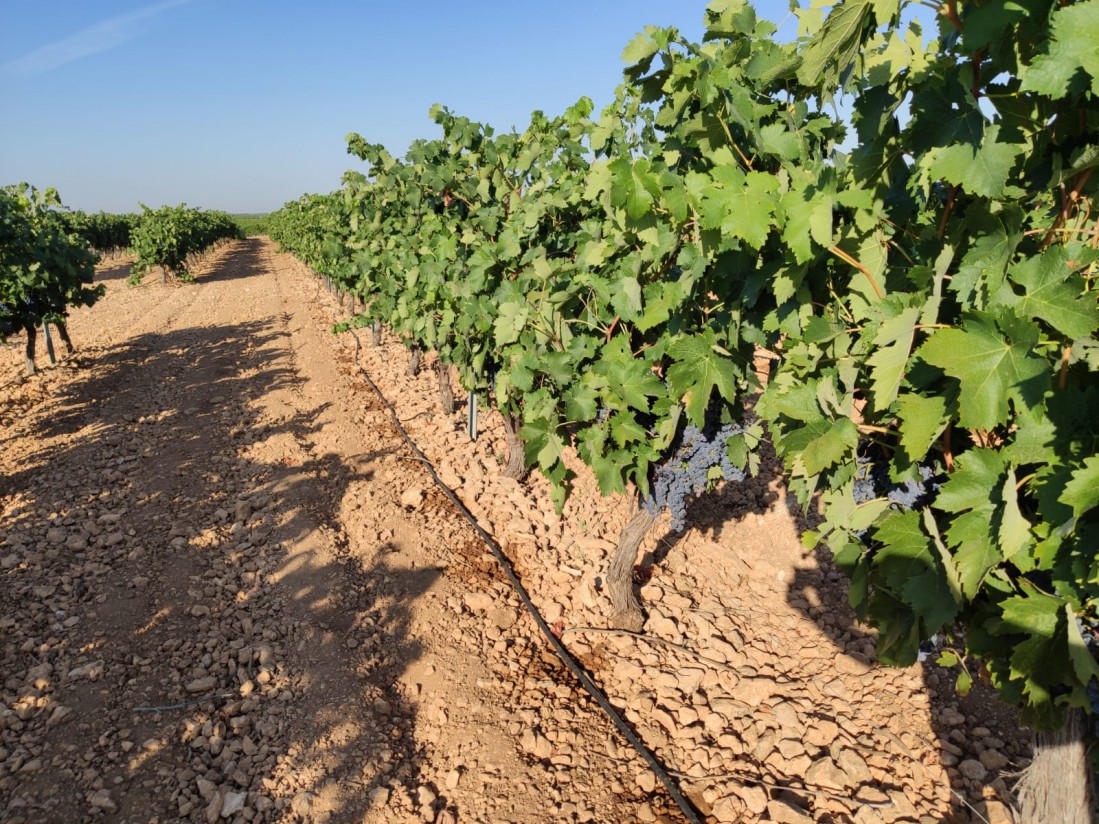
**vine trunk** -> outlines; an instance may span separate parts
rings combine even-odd
[[[1066,824],[1088,824],[1092,821],[1089,779],[1091,773],[1085,746],[1085,721],[1083,711],[1073,708],[1069,713],[1064,727],[1054,732],[1035,732],[1034,757],[1031,763],[1024,771],[1016,787],[1016,792],[1021,808],[1021,824],[1043,824],[1056,821]]]
[[[616,550],[612,558],[606,580],[608,592],[614,611],[610,619],[611,627],[636,632],[641,630],[644,620],[640,604],[633,590],[633,571],[641,544],[655,522],[654,516],[645,508],[641,506],[621,532]]]
[[[454,396],[450,378],[450,373],[449,366],[440,360],[436,360],[433,367],[437,377],[441,407],[444,415],[451,415],[455,412]]]
[[[524,458],[524,445],[519,433],[522,424],[520,416],[504,414],[503,418],[508,455],[506,467],[503,476],[521,481],[526,477],[527,473]]]

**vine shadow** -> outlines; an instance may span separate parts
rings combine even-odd
[[[998,701],[994,691],[977,681],[967,696],[960,696],[954,686],[958,670],[937,665],[938,648],[930,642],[921,646],[920,674],[930,702],[929,722],[936,740],[923,742],[937,751],[950,782],[950,799],[943,820],[955,824],[985,820],[1001,820],[1015,800],[1011,790],[1013,775],[1030,761],[1030,736],[1021,728],[1017,712]],[[849,578],[837,567],[828,548],[820,544],[809,553],[814,565],[796,571],[788,587],[788,603],[800,611],[853,667],[888,666],[879,662],[876,652],[878,632],[859,621],[849,601]],[[893,742],[903,756],[916,760],[914,756]],[[834,717],[826,719],[842,724],[842,719]]]
[[[119,744],[119,731],[103,719],[129,716],[128,741],[165,740],[156,757],[117,761],[105,771],[123,820],[158,808],[168,819],[187,818],[214,802],[194,790],[199,777],[222,794],[245,793],[250,810],[264,798],[287,814],[324,810],[332,821],[361,821],[383,786],[416,786],[422,756],[411,735],[416,712],[390,688],[422,651],[410,632],[410,603],[433,584],[437,571],[395,569],[381,546],[370,563],[346,554],[321,564],[319,533],[339,528],[334,506],[353,482],[370,479],[381,449],[350,460],[309,449],[328,401],[295,411],[271,426],[257,402],[275,390],[299,391],[302,380],[287,358],[288,334],[273,321],[250,321],[147,334],[85,354],[89,367],[64,384],[48,418],[28,414],[21,432],[4,433],[5,442],[27,437],[40,445],[14,472],[0,478],[4,535],[36,570],[5,572],[4,610],[26,621],[26,633],[48,637],[58,616],[48,600],[35,595],[35,587],[55,586],[81,619],[48,649],[3,650],[3,680],[25,678],[30,669],[47,664],[58,674],[45,691],[82,719],[45,737],[44,768],[0,789],[0,808],[10,820],[80,820],[92,787],[86,774],[73,781],[57,770],[74,763],[71,753],[87,753],[103,765]],[[262,648],[305,650],[314,661],[357,657],[363,680],[281,682],[264,695]],[[229,722],[250,716],[238,691],[191,703],[186,681],[211,668],[206,656],[219,663],[222,681],[236,690],[251,682],[265,710],[238,728]],[[106,689],[62,677],[91,655],[103,659],[107,678],[144,660],[142,675]],[[104,512],[122,510],[123,540],[108,546],[98,522]],[[221,750],[196,748],[187,731],[207,726],[224,731]],[[71,548],[50,546],[43,538],[51,524],[86,536]],[[280,440],[306,447],[304,461],[287,460],[268,444]],[[363,683],[377,694],[366,715],[348,718],[346,707],[360,704]],[[248,278],[260,271],[245,249],[230,265]],[[292,716],[293,725],[271,736],[255,736],[255,723],[280,725]],[[293,695],[294,714],[274,712]],[[351,633],[363,639],[356,653],[346,643]],[[185,788],[174,780],[183,771],[193,775]],[[275,524],[257,515],[274,506]],[[247,456],[238,464],[226,457],[243,449]],[[229,576],[239,591],[214,583]],[[331,599],[338,588],[347,600]]]

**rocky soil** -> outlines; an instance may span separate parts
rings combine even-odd
[[[600,498],[583,471],[562,516],[555,516],[544,481],[502,479],[503,431],[495,415],[481,414],[482,437],[468,441],[462,404],[452,417],[440,413],[430,361],[415,378],[405,375],[407,356],[391,335],[378,347],[327,331],[346,311],[301,264],[260,238],[233,244],[206,262],[193,285],[125,286],[123,266],[103,270],[108,297],[70,320],[79,354],[24,381],[18,346],[0,348],[0,818],[8,821],[609,822],[682,820],[651,772],[556,660],[476,535],[400,439],[358,367],[368,370],[444,479],[502,544],[544,614],[709,821],[1008,822],[1011,775],[1025,765],[1030,751],[1015,718],[979,691],[959,700],[950,672],[926,665],[898,671],[874,663],[874,637],[846,607],[845,581],[826,559],[804,549],[777,473],[717,490],[694,505],[683,535],[659,522],[639,571],[647,618],[643,638],[610,630],[602,576],[630,503]]]

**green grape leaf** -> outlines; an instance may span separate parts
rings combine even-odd
[[[952,184],[961,186],[969,192],[986,197],[1000,197],[1004,192],[1009,174],[1017,159],[1026,150],[1023,144],[998,142],[999,125],[986,127],[982,136],[971,133],[969,142],[957,143],[931,152],[929,171],[933,177],[945,179]]]
[[[946,574],[937,558],[938,551],[933,552],[933,541],[921,527],[921,515],[916,512],[892,512],[874,531],[875,540],[882,544],[873,557],[874,580],[878,580],[911,608],[915,616],[921,620],[927,633],[933,633],[953,619],[958,607],[950,577]],[[914,654],[908,641],[898,647],[898,642],[890,645],[893,654],[899,662]],[[910,641],[920,642],[914,627]]]
[[[872,400],[875,408],[881,410],[887,409],[897,398],[908,361],[921,308],[913,306],[905,309],[897,316],[886,320],[880,327],[875,342],[882,344],[892,341],[875,352],[868,358],[867,363],[871,368]]]
[[[709,401],[715,388],[729,402],[736,397],[736,374],[732,361],[716,352],[717,338],[712,330],[706,329],[701,334],[679,338],[669,345],[668,354],[674,361],[667,371],[668,384],[671,391],[681,398],[690,421],[697,426],[702,427]]]
[[[947,533],[948,541],[955,547],[954,562],[958,570],[961,593],[970,600],[975,597],[989,572],[1004,559],[992,536],[990,528],[995,512],[990,505],[957,515]]]
[[[639,424],[631,410],[615,414],[610,420],[610,429],[612,437],[618,446],[623,447],[632,442],[644,442],[648,440],[648,434],[644,427]]]
[[[1054,13],[1052,21],[1052,40],[1048,53],[1038,56],[1022,73],[1022,90],[1034,91],[1056,99],[1066,95],[1069,84],[1079,71],[1086,72],[1091,78],[1091,94],[1099,94],[1099,49],[1095,48],[1099,40],[1099,4],[1092,2],[1082,2],[1071,6],[1063,6]]]
[[[973,312],[966,317],[960,328],[939,330],[918,350],[921,357],[959,381],[959,421],[963,427],[990,429],[1007,422],[1009,413],[1009,399],[1025,407],[1037,406],[1049,385],[1049,364],[1033,352],[1037,339],[1037,331],[1030,323],[1008,317],[1001,319],[1002,332],[991,315]]]
[[[1000,515],[999,542],[1005,557],[1009,560],[1032,543],[1030,532],[1030,524],[1022,514],[1018,502],[1017,481],[1014,469],[1009,466],[1001,492],[1002,507]]]
[[[624,207],[628,216],[632,219],[636,220],[642,217],[652,208],[655,198],[659,193],[659,185],[657,179],[650,173],[650,161],[646,158],[633,159],[621,157],[609,163],[610,179],[610,195],[612,204],[619,207]]]
[[[924,396],[911,393],[904,393],[899,396],[897,407],[897,415],[900,421],[901,444],[911,461],[916,461],[926,455],[931,446],[944,430],[948,422],[946,399],[941,396]]]
[[[1074,471],[1070,480],[1066,485],[1059,499],[1063,503],[1072,508],[1073,516],[1079,518],[1085,513],[1099,505],[1099,456],[1093,456],[1085,459],[1082,467]]]
[[[714,172],[715,184],[706,190],[701,210],[704,228],[720,230],[724,235],[741,238],[755,248],[763,247],[773,223],[773,214],[777,204],[773,195],[779,184],[774,175],[757,172],[743,173],[735,165],[717,167]]]
[[[846,0],[833,8],[820,31],[809,43],[802,55],[803,61],[797,73],[800,82],[812,86],[820,82],[828,69],[834,62],[841,73],[858,53],[860,35],[873,7],[873,0]]]
[[[1099,678],[1099,665],[1089,650],[1085,641],[1075,626],[1075,616],[1069,603],[1064,603],[1063,608],[1067,635],[1069,656],[1079,683],[1086,684],[1093,678]]]
[[[801,148],[800,142],[797,135],[787,130],[782,123],[771,123],[760,128],[760,142],[764,150],[773,154],[784,160],[793,160],[799,156]]]
[[[785,453],[796,455],[798,461],[808,475],[815,475],[843,461],[853,453],[858,441],[858,428],[849,418],[830,420],[822,417],[801,428],[792,430],[783,438],[782,448]]]
[[[1025,288],[1025,294],[1019,298],[1006,287],[1001,293],[1002,302],[1028,317],[1039,318],[1070,338],[1086,337],[1099,329],[1099,313],[1094,296],[1089,297],[1084,292],[1084,280],[1074,274],[1068,251],[1062,246],[1053,246],[1039,255],[1024,258],[1009,269],[1011,280]]]
[[[833,201],[830,197],[811,188],[803,189],[792,189],[782,197],[781,203],[786,219],[782,235],[783,239],[794,253],[797,263],[804,263],[812,257],[812,239],[822,246],[830,245],[832,238],[833,214]]]
[[[565,394],[566,413],[572,422],[590,421],[597,416],[599,405],[598,393],[588,382],[578,381],[568,388]]]
[[[517,341],[525,326],[529,315],[529,307],[523,304],[508,302],[500,306],[498,316],[494,322],[495,338],[497,345],[505,345]]]
[[[943,485],[934,503],[934,508],[947,512],[958,512],[985,507],[996,500],[1006,466],[1001,455],[995,450],[974,448],[957,457],[955,470]]]
[[[659,45],[647,31],[636,35],[624,49],[621,56],[622,61],[630,65],[646,64],[659,52]]]
[[[650,398],[659,396],[664,390],[662,382],[643,361],[633,357],[629,349],[627,340],[622,335],[616,335],[603,349],[601,357],[594,368],[597,373],[606,376],[610,389],[625,405],[608,403],[608,406],[623,411],[628,407],[646,412],[650,410]]]

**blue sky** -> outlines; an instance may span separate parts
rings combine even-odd
[[[501,129],[524,125],[535,108],[554,115],[586,94],[599,106],[608,101],[621,76],[621,49],[647,24],[676,26],[693,40],[701,37],[705,0],[508,0],[385,2],[379,0],[294,2],[281,0],[0,0],[0,185],[23,181],[57,188],[67,206],[84,210],[133,211],[140,200],[150,206],[181,203],[236,212],[266,212],[301,194],[337,189],[342,172],[358,163],[345,153],[344,136],[353,130],[401,155],[411,140],[437,134],[426,113],[433,102]],[[782,33],[791,38],[796,26],[783,0],[757,2],[761,16],[786,23]]]

